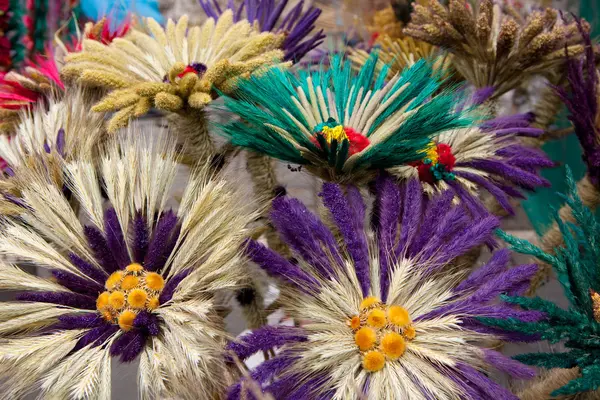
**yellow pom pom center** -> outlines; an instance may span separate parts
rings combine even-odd
[[[127,295],[127,303],[130,307],[139,309],[144,308],[148,296],[146,292],[142,289],[134,289]]]
[[[393,305],[388,308],[388,315],[390,323],[391,323],[397,326],[403,327],[411,323],[410,316],[407,310],[402,307],[397,305]]]
[[[125,304],[125,296],[123,292],[117,291],[116,292],[112,292],[109,296],[108,301],[110,306],[114,309],[119,310],[123,308]]]
[[[102,311],[108,306],[110,293],[108,292],[102,292],[98,297],[96,302],[96,306],[98,310]]]
[[[350,326],[352,330],[355,330],[359,328],[361,323],[360,317],[358,316],[353,316],[349,322],[348,320],[348,325]]]
[[[384,327],[387,323],[385,311],[384,311],[380,309],[374,309],[369,312],[367,319],[367,324],[372,327],[376,328],[380,328]]]
[[[109,322],[119,325],[124,330],[129,330],[132,326],[132,322],[139,310],[145,310],[150,311],[155,310],[160,307],[160,295],[165,286],[165,280],[161,275],[155,272],[146,271],[140,263],[132,263],[123,270],[117,271],[110,275],[105,284],[107,290],[99,295],[96,301],[96,306],[100,315]]]
[[[381,343],[381,348],[387,357],[393,360],[397,359],[404,354],[405,348],[406,346],[404,338],[399,334],[395,332],[390,332],[383,336]]]
[[[162,276],[156,273],[152,272],[147,274],[145,278],[146,286],[152,290],[158,291],[163,289],[164,287],[164,280]]]
[[[403,331],[404,336],[408,339],[411,340],[415,338],[416,336],[416,331],[413,326],[408,325],[410,326],[405,327]]]
[[[373,296],[370,296],[363,299],[359,306],[360,310],[364,310],[369,308],[375,305],[380,303],[380,301],[378,298]]]
[[[125,290],[129,290],[134,288],[138,285],[139,281],[139,280],[136,276],[132,275],[129,275],[125,277],[121,283],[121,289]]]
[[[137,315],[134,311],[126,310],[121,313],[118,318],[118,324],[121,329],[126,332],[133,328],[133,323]]]
[[[126,267],[126,271],[131,272],[140,272],[144,270],[143,266],[141,264],[137,263],[132,263]]]
[[[151,310],[157,309],[156,308],[160,305],[158,297],[154,297],[149,300],[147,308]]]
[[[405,353],[407,345],[416,337],[416,331],[412,324],[408,310],[398,304],[387,305],[374,296],[370,296],[363,299],[359,307],[359,313],[349,318],[346,323],[353,333],[356,346],[362,357],[362,367],[369,372],[375,372],[381,370],[387,362],[393,362],[401,357]]]
[[[124,274],[120,271],[115,271],[117,272],[112,273],[109,277],[105,283],[105,288],[109,290],[118,289],[118,286],[117,286],[120,282]]]
[[[358,330],[355,334],[355,342],[361,351],[365,351],[371,349],[374,345],[377,339],[377,333],[372,329],[367,327],[363,327]]]
[[[373,372],[381,370],[385,364],[385,356],[381,352],[377,351],[370,351],[363,356],[363,367],[368,371]]]

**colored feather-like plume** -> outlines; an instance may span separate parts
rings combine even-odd
[[[224,134],[235,144],[281,160],[306,166],[313,173],[327,180],[338,181],[371,179],[377,170],[389,168],[420,159],[422,152],[435,136],[447,131],[473,125],[474,117],[466,112],[454,112],[455,93],[449,91],[437,92],[442,82],[432,71],[432,66],[423,60],[387,81],[387,67],[377,73],[377,56],[375,53],[359,71],[354,71],[351,62],[338,55],[333,56],[330,68],[296,74],[280,69],[272,69],[241,83],[233,98],[227,98],[225,104],[229,110],[239,115],[244,121],[231,123],[223,127]]]
[[[570,191],[565,201],[571,208],[575,223],[566,223],[557,218],[564,242],[564,247],[555,249],[556,255],[549,254],[525,241],[501,232],[501,237],[508,242],[515,251],[533,256],[552,266],[569,302],[569,309],[565,310],[550,301],[539,298],[503,297],[507,304],[520,306],[524,310],[541,312],[545,317],[537,321],[529,321],[518,318],[503,320],[497,320],[486,318],[482,321],[492,326],[556,343],[563,342],[567,351],[550,353],[530,353],[517,356],[516,359],[527,364],[547,368],[568,368],[579,367],[582,374],[553,392],[552,396],[571,395],[600,388],[600,295],[600,269],[597,264],[600,257],[600,224],[596,219],[592,211],[583,205],[577,193],[576,186],[569,170],[567,180]]]

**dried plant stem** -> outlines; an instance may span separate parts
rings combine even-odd
[[[587,175],[577,183],[578,193],[584,205],[591,209],[595,209],[600,203],[600,192],[596,186],[592,183]],[[541,248],[547,253],[554,254],[554,249],[563,244],[563,238],[556,221],[547,231],[542,238]],[[527,294],[532,295],[547,279],[550,274],[552,269],[550,265],[540,262],[538,271],[532,280],[531,286]],[[559,215],[562,220],[566,222],[575,222],[569,206],[565,205],[559,211]]]
[[[551,398],[550,393],[566,384],[571,380],[576,378],[579,374],[579,368],[565,369],[557,369],[559,368],[551,370],[543,377],[530,384],[524,389],[516,393],[519,399],[524,400],[538,400]]]
[[[177,114],[169,118],[171,127],[184,144],[182,163],[187,165],[204,164],[211,161],[216,154],[216,148],[213,140],[210,136],[208,128],[208,119],[203,111],[191,112],[184,115]]]
[[[247,169],[251,177],[256,195],[263,199],[268,199],[269,203],[275,198],[277,194],[276,189],[278,185],[277,179],[272,159],[265,155],[249,151],[247,153]],[[287,246],[283,243],[271,224],[268,224],[268,228],[265,233],[268,246],[273,250],[288,258],[291,254]],[[265,210],[264,217],[268,217],[270,211],[270,207]]]

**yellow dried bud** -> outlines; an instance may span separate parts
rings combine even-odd
[[[191,95],[188,99],[188,103],[192,108],[201,109],[203,108],[213,100],[211,96],[209,94],[201,92],[196,92]]]
[[[502,24],[500,30],[497,41],[496,52],[496,58],[499,59],[503,58],[509,55],[516,41],[518,34],[519,26],[515,20],[511,18],[507,18]]]
[[[91,70],[86,70],[81,73],[81,75],[79,79],[82,83],[99,87],[113,89],[117,89],[124,88],[130,86],[130,82],[129,82],[124,79],[119,75],[112,73],[104,71],[98,70],[97,71]]]
[[[193,73],[188,73],[182,77],[179,83],[179,93],[183,98],[187,98],[191,93],[193,89],[198,81],[198,76]]]
[[[175,82],[178,77],[179,74],[183,73],[184,69],[185,71],[186,65],[182,62],[176,62],[171,68],[171,69],[168,74],[170,83],[171,82]]]
[[[176,92],[176,88],[172,85],[167,83],[149,82],[145,82],[137,85],[134,87],[135,92],[141,96],[152,97],[161,92],[166,92],[174,94]]]
[[[466,7],[467,3],[462,1],[456,0],[451,0],[449,3],[449,20],[456,30],[466,36],[475,36],[475,20],[472,14]]]
[[[152,107],[152,101],[150,98],[146,97],[141,97],[135,106],[133,113],[134,116],[137,117],[144,115],[149,112]]]
[[[119,112],[116,112],[109,122],[107,129],[109,133],[115,133],[119,129],[127,126],[131,117],[133,116],[134,108],[135,110],[135,105],[121,109]]]
[[[168,111],[174,112],[178,111],[183,108],[184,103],[181,97],[169,93],[163,92],[159,92],[156,96],[154,100],[155,107],[161,109]]]
[[[110,95],[103,98],[102,100],[92,107],[92,111],[99,112],[105,112],[114,111],[136,104],[140,98],[138,95],[128,90],[124,93],[120,91],[118,96],[114,95]]]
[[[523,49],[538,35],[543,32],[544,23],[543,19],[542,14],[538,12],[534,12],[527,21],[521,32],[519,39],[519,48]]]

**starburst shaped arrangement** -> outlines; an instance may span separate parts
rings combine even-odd
[[[575,56],[583,52],[583,48],[576,21],[565,21],[558,11],[550,8],[543,11],[534,11],[525,19],[509,6],[502,6],[489,0],[483,0],[472,6],[469,2],[451,0],[447,7],[436,0],[426,6],[415,4],[410,24],[404,29],[404,34],[447,49],[454,54],[453,64],[461,75],[478,88],[493,86],[496,90],[494,96],[499,96],[516,87],[531,76],[538,75],[550,76],[563,66],[565,61],[565,48],[570,56]]]
[[[370,222],[365,219],[367,207],[358,188],[326,183],[320,196],[343,241],[338,242],[331,231],[298,201],[287,197],[275,200],[271,217],[274,225],[294,251],[296,262],[292,263],[257,242],[249,242],[247,252],[250,258],[281,283],[281,303],[286,313],[296,320],[308,322],[300,327],[266,327],[242,337],[229,347],[241,359],[274,346],[280,349],[277,355],[259,365],[250,376],[276,398],[312,398],[345,399],[349,398],[408,399],[434,398],[447,399],[516,398],[482,373],[494,367],[521,377],[533,377],[533,371],[490,349],[475,345],[503,336],[499,331],[489,330],[477,321],[477,317],[490,316],[538,320],[542,313],[514,310],[508,306],[492,303],[499,293],[522,293],[536,269],[536,265],[522,265],[507,270],[508,250],[498,250],[489,262],[469,275],[453,272],[453,259],[490,239],[499,222],[494,216],[471,221],[465,209],[453,204],[453,193],[446,192],[429,200],[422,198],[419,180],[412,180],[400,189],[391,178],[380,177],[375,184],[374,210]],[[244,381],[229,390],[229,399],[244,398]]]
[[[350,61],[334,55],[330,70],[302,73],[297,76],[287,71],[273,70],[240,84],[235,99],[226,99],[226,107],[243,118],[245,122],[233,122],[223,128],[233,144],[267,154],[275,158],[304,166],[312,173],[327,181],[367,183],[382,168],[403,179],[419,176],[427,194],[452,188],[474,214],[487,213],[477,195],[482,189],[490,192],[507,211],[511,212],[510,197],[522,197],[519,189],[531,190],[548,183],[536,173],[541,168],[554,165],[541,151],[525,146],[518,141],[518,136],[539,136],[544,131],[529,127],[532,117],[529,113],[488,120],[478,106],[492,93],[491,89],[481,90],[469,100],[448,89],[440,91],[443,81],[423,59],[386,82],[388,66],[378,69],[378,54],[371,56],[359,71],[353,71]]]
[[[531,335],[553,343],[563,342],[567,350],[548,353],[530,353],[517,356],[518,360],[527,364],[547,368],[580,368],[580,374],[562,387],[556,387],[551,396],[570,395],[595,390],[600,388],[600,320],[600,270],[598,263],[600,252],[598,245],[600,238],[600,225],[591,210],[584,206],[577,193],[575,183],[569,171],[568,176],[569,193],[565,200],[571,208],[575,221],[571,223],[556,218],[565,246],[554,249],[554,254],[550,254],[526,241],[502,233],[501,237],[508,242],[515,251],[533,256],[552,266],[569,302],[569,310],[564,310],[554,303],[538,297],[534,298],[503,296],[506,304],[517,305],[526,310],[542,312],[545,317],[538,321],[526,321],[519,318],[504,320],[483,319],[489,325],[525,335]],[[550,385],[555,382],[546,382]]]
[[[269,32],[285,34],[285,38],[282,44],[282,48],[285,53],[284,60],[298,62],[310,51],[322,43],[325,36],[321,30],[311,35],[321,11],[318,7],[311,6],[305,10],[303,0],[299,1],[285,12],[290,0],[245,0],[236,8],[233,0],[228,0],[227,7],[222,10],[217,0],[198,0],[207,16],[217,20],[225,10],[233,10],[235,22],[245,19],[251,23],[257,25],[261,32]]]
[[[128,363],[140,357],[139,380],[142,396],[156,398],[219,398],[231,378],[223,353],[226,336],[216,292],[236,288],[245,278],[240,249],[248,225],[257,215],[242,205],[243,197],[220,179],[209,176],[204,169],[196,171],[188,182],[178,212],[167,208],[167,197],[177,169],[175,146],[166,141],[154,142],[137,131],[112,138],[99,158],[99,174],[92,161],[83,159],[65,162],[63,166],[69,189],[77,199],[88,222],[83,224],[71,208],[62,189],[48,183],[50,178],[43,174],[34,175],[22,194],[24,208],[18,220],[4,220],[1,225],[0,252],[4,258],[0,265],[0,289],[20,292],[16,301],[0,303],[0,365],[2,393],[9,398],[17,398],[39,389],[43,396],[57,398],[110,398],[111,356]],[[51,271],[53,280],[32,275],[6,260],[29,264]],[[102,179],[109,204],[103,204],[98,177]]]
[[[279,62],[283,57],[283,52],[279,49],[284,36],[255,30],[246,19],[235,23],[232,11],[228,10],[216,20],[210,18],[200,27],[188,27],[188,17],[182,16],[177,23],[170,20],[165,29],[151,18],[147,19],[148,34],[134,27],[125,37],[115,39],[108,45],[92,40],[83,40],[83,51],[66,56],[67,64],[61,72],[69,78],[76,78],[81,84],[98,87],[110,91],[93,109],[98,112],[116,112],[109,124],[109,131],[113,132],[129,123],[130,119],[146,114],[152,107],[168,112],[187,114],[202,110],[221,92],[229,93],[236,85],[239,78],[271,64]]]
[[[354,71],[351,62],[338,54],[332,57],[330,68],[296,74],[282,69],[273,69],[241,83],[233,98],[227,98],[225,104],[228,109],[241,117],[245,122],[233,122],[223,127],[224,132],[234,145],[245,147],[281,160],[302,165],[316,175],[326,180],[340,181],[351,180],[362,181],[371,179],[378,169],[391,167],[417,160],[436,134],[472,125],[475,117],[467,112],[454,112],[453,106],[456,99],[452,91],[435,94],[441,84],[439,77],[432,73],[431,66],[423,60],[387,81],[387,67],[377,73],[377,55],[373,55],[360,71]]]
[[[23,210],[22,190],[27,188],[30,180],[38,174],[47,175],[52,185],[63,189],[69,199],[74,200],[66,186],[63,170],[63,162],[81,159],[95,159],[98,155],[100,145],[107,137],[102,114],[89,113],[89,92],[80,88],[72,87],[62,95],[60,100],[51,98],[43,104],[38,104],[31,110],[25,110],[20,113],[20,121],[13,136],[0,135],[0,156],[4,160],[3,175],[0,179],[0,212],[4,215],[18,216]]]

